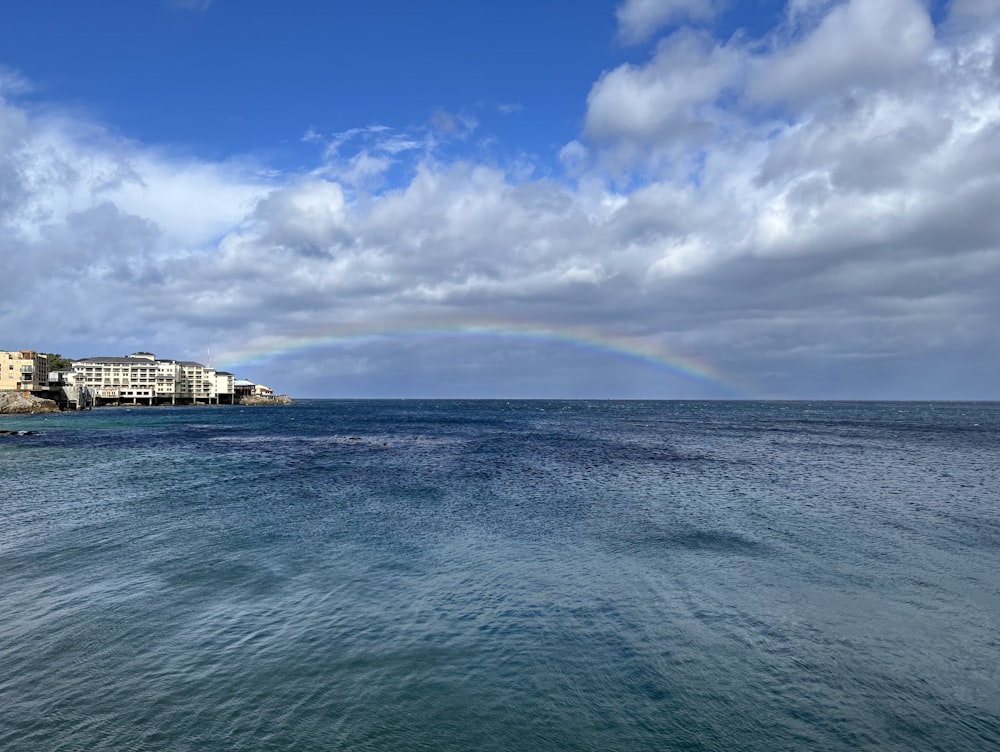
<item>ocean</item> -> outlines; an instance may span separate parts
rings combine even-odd
[[[104,408],[85,413],[0,417],[0,428],[31,430],[32,435],[0,437],[0,741],[5,752],[124,750],[949,750],[1000,750],[1000,403],[303,400],[287,407]]]

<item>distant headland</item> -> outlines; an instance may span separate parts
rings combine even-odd
[[[150,352],[136,352],[126,356],[104,356],[75,359],[65,358],[58,354],[24,349],[0,352],[0,413],[24,413],[90,409],[95,406],[220,405],[275,405],[293,403],[287,395],[274,393],[268,386],[237,378],[234,374],[193,361],[159,358]]]

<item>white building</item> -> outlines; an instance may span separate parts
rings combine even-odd
[[[215,371],[215,393],[218,397],[229,396],[228,403],[235,401],[235,375],[229,372],[223,371]]]
[[[91,389],[99,403],[138,404],[230,404],[236,400],[231,378],[221,378],[215,370],[197,362],[157,359],[153,353],[138,352],[125,357],[108,356],[88,358],[74,362],[73,367],[76,382]]]

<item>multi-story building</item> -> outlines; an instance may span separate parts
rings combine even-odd
[[[215,370],[206,368],[203,364],[191,361],[182,361],[178,363],[180,370],[180,377],[176,384],[176,390],[178,398],[184,401],[198,402],[203,401],[210,402],[215,385]]]
[[[219,380],[216,370],[196,362],[157,359],[153,353],[138,352],[125,357],[110,356],[89,358],[74,362],[73,370],[78,384],[91,388],[99,402],[109,402],[139,404],[207,404],[232,403],[235,399],[231,381],[227,379]]]
[[[224,371],[215,371],[215,393],[223,403],[234,403],[236,394],[235,385],[236,378],[234,374]]]
[[[156,385],[157,365],[153,354],[137,353],[129,357],[96,357],[74,362],[73,369],[77,382],[90,388],[95,395],[96,399],[102,402],[119,401],[153,404],[156,396]]]
[[[48,359],[46,354],[31,350],[19,350],[17,351],[0,351],[0,390],[13,390],[25,392],[36,391],[44,391],[48,389]]]

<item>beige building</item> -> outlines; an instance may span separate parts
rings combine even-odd
[[[19,350],[17,351],[0,351],[0,390],[31,391],[48,390],[48,362],[47,355],[33,350]]]

